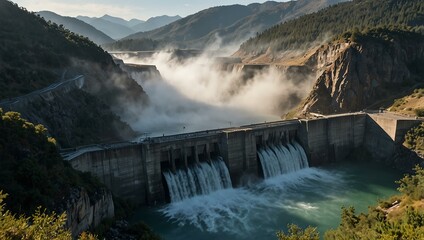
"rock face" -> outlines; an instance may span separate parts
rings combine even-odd
[[[325,114],[351,112],[364,109],[374,103],[399,94],[402,90],[424,81],[419,69],[424,60],[424,37],[416,35],[403,37],[396,36],[388,40],[370,38],[363,39],[357,42],[350,42],[334,43],[321,47],[309,60],[307,64],[317,71],[317,80],[310,94],[302,104],[300,109],[300,115],[310,112],[316,112]]]
[[[76,188],[71,191],[70,198],[66,202],[67,222],[66,227],[70,229],[74,237],[86,230],[90,228],[93,228],[99,225],[101,221],[107,218],[114,218],[114,206],[111,192],[105,189],[101,189],[94,194],[93,196],[89,196],[87,192],[84,188]]]

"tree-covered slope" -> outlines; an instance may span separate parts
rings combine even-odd
[[[4,0],[0,0],[0,100],[23,95],[46,87],[53,83],[59,82],[82,74],[85,79],[82,90],[87,93],[52,95],[53,99],[40,98],[40,102],[34,102],[18,109],[24,117],[34,122],[45,124],[56,138],[62,147],[99,142],[104,134],[96,135],[96,129],[84,133],[87,137],[85,138],[78,133],[81,129],[87,129],[91,126],[102,126],[102,129],[110,129],[107,140],[120,140],[127,139],[129,135],[121,136],[120,132],[132,132],[115,114],[125,118],[128,113],[127,108],[122,107],[123,103],[132,108],[135,112],[139,112],[147,102],[147,96],[141,87],[115,64],[111,56],[96,44],[86,38],[76,34],[54,23],[48,23],[42,18],[20,8],[11,2]],[[75,112],[80,113],[89,112],[83,120]],[[60,137],[67,136],[67,140]],[[91,111],[95,108],[99,111]],[[88,105],[85,101],[90,101]],[[16,110],[11,106],[11,110]]]
[[[262,4],[251,4],[247,6],[253,10],[252,14],[227,27],[218,29],[209,33],[209,34],[201,39],[208,43],[214,43],[211,41],[216,41],[216,36],[220,37],[224,43],[235,42],[240,43],[277,24],[308,14],[316,12],[319,10],[338,3],[347,1],[345,0],[295,0],[297,1],[277,2],[266,2]]]
[[[80,173],[72,168],[70,164],[62,160],[55,144],[55,140],[46,136],[47,129],[41,125],[36,125],[21,118],[20,114],[16,112],[3,112],[0,108],[0,189],[9,194],[10,194],[6,201],[8,207],[12,212],[30,214],[39,206],[52,210],[57,208],[58,204],[65,198],[69,197],[70,188],[75,187],[84,187],[89,191],[94,191],[101,185],[88,175]]]
[[[22,95],[34,90],[39,89],[59,80],[63,69],[71,65],[71,58],[76,58],[100,63],[101,64],[109,64],[112,60],[110,56],[92,42],[85,38],[75,34],[55,24],[49,24],[39,17],[21,9],[16,5],[6,0],[0,0],[0,99]]]
[[[217,42],[221,42],[221,44],[232,43],[239,43],[256,34],[274,25],[299,16],[317,11],[322,8],[345,0],[297,0],[299,1],[279,2],[269,1],[262,4],[257,3],[246,6],[241,5],[221,6],[210,8],[191,15],[160,28],[150,31],[137,33],[124,38],[127,39],[134,39],[147,38],[164,41],[171,45],[187,48],[204,48],[209,44]]]
[[[269,49],[274,52],[309,47],[309,44],[316,41],[321,42],[347,31],[356,28],[360,30],[386,25],[405,25],[417,28],[423,31],[424,19],[424,2],[419,0],[354,0],[354,1],[338,4],[322,10],[316,13],[309,14],[287,22],[278,25],[268,29],[262,33],[242,44],[239,51],[241,55],[258,55],[264,53]]]
[[[37,14],[44,18],[46,21],[50,21],[55,23],[59,25],[63,25],[67,29],[77,34],[84,36],[88,38],[97,44],[101,45],[102,44],[114,42],[112,38],[103,33],[92,26],[82,21],[72,17],[61,16],[53,12],[47,11],[41,11],[37,13]]]

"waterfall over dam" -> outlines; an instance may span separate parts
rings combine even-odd
[[[297,171],[301,169],[309,167],[308,160],[305,152],[301,145],[295,141],[291,142],[293,143],[289,143],[285,146],[278,144],[264,147],[259,149],[258,152],[259,159],[263,169],[264,178],[268,178],[277,176],[283,174]]]
[[[210,163],[204,162],[190,166],[186,169],[179,169],[174,173],[171,171],[165,171],[163,172],[169,191],[171,202],[176,202],[199,195],[205,195],[218,190],[228,188],[232,188],[232,183],[228,169],[221,156],[216,160],[212,160]]]

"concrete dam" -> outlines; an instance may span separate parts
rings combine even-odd
[[[86,172],[90,172],[96,176],[118,196],[134,200],[138,203],[152,205],[170,201],[170,194],[174,189],[169,189],[170,175],[187,174],[192,178],[203,178],[205,174],[222,178],[221,182],[213,182],[218,187],[238,187],[253,179],[260,179],[271,173],[268,166],[264,166],[263,157],[264,151],[277,152],[267,149],[276,146],[284,146],[294,151],[301,160],[300,167],[305,165],[316,166],[343,160],[356,149],[362,147],[369,150],[376,159],[386,159],[393,155],[396,145],[403,141],[403,135],[413,126],[423,120],[403,117],[388,113],[359,113],[322,116],[312,119],[304,119],[272,122],[248,125],[238,127],[212,130],[160,137],[147,138],[137,142],[126,142],[104,145],[94,145],[64,150],[62,154],[71,164],[74,168]],[[207,173],[196,173],[195,166],[203,166],[208,168]]]

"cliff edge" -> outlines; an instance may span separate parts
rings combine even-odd
[[[418,84],[424,83],[424,74],[421,68],[424,64],[424,38],[423,34],[397,30],[375,29],[365,33],[345,33],[341,39],[320,48],[312,55],[306,64],[315,69],[317,74],[317,79],[311,92],[295,111],[297,116],[304,116],[311,112],[325,114],[353,112],[365,109],[381,101],[393,98],[405,91],[409,90]]]

